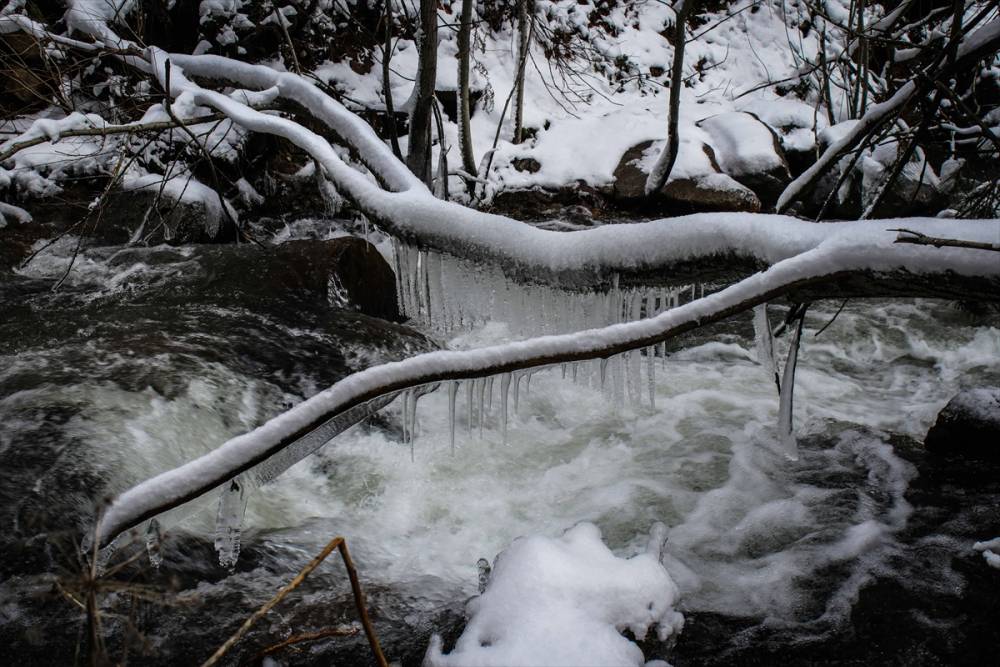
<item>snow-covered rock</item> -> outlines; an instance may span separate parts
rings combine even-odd
[[[228,216],[223,210],[223,205],[215,191],[192,176],[176,176],[165,181],[160,175],[151,175],[124,179],[122,190],[111,195],[93,230],[93,235],[109,242],[122,242],[131,239],[153,245],[165,242],[175,244],[231,240],[235,235],[230,218],[235,219],[235,212],[227,201]]]
[[[714,211],[757,212],[761,210],[761,202],[754,192],[719,170],[713,149],[706,144],[699,143],[696,150],[701,153],[699,161],[686,156],[683,144],[673,176],[662,189],[659,204],[651,202],[652,206],[662,208],[664,213]],[[614,197],[622,203],[635,203],[645,200],[644,190],[649,168],[648,156],[652,153],[658,153],[661,142],[646,141],[632,147],[624,153],[615,171]],[[694,162],[703,162],[698,169],[688,168]]]
[[[708,133],[721,171],[754,191],[762,201],[772,204],[791,179],[788,163],[779,140],[774,131],[753,114],[746,112],[726,112],[700,120],[697,125]]]
[[[486,591],[468,604],[469,622],[451,654],[443,654],[441,638],[434,636],[424,661],[425,667],[528,666],[644,665],[642,649],[619,633],[627,629],[640,641],[653,626],[662,642],[682,629],[683,617],[673,609],[679,591],[654,553],[643,553],[628,559],[616,557],[604,543],[597,526],[582,522],[557,539],[538,536],[517,539],[498,557]]]
[[[935,423],[929,430],[925,439],[925,446],[931,451],[944,454],[952,454],[1000,460],[1000,387],[990,387],[964,390],[951,399],[939,414]]]

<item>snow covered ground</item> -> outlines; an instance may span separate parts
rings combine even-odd
[[[587,40],[608,59],[627,62],[630,75],[618,83],[589,71],[570,87],[587,101],[559,92],[566,87],[560,75],[551,71],[542,48],[536,44],[526,74],[525,126],[538,131],[529,142],[513,145],[511,113],[508,109],[494,161],[490,192],[537,186],[555,188],[582,181],[594,186],[610,186],[617,163],[628,148],[653,139],[658,150],[666,133],[669,70],[674,48],[663,34],[674,22],[674,12],[665,2],[619,3],[604,20],[619,33],[613,36],[587,24],[589,15],[597,12],[595,3],[572,0],[539,1],[539,9],[552,23],[575,28],[582,50]],[[705,23],[693,32],[697,37],[687,45],[680,131],[684,141],[677,165],[677,178],[710,173],[701,144],[713,145],[713,137],[698,121],[731,111],[748,111],[788,133],[790,145],[800,151],[815,147],[815,135],[827,125],[826,115],[792,95],[780,96],[772,86],[748,93],[756,85],[789,77],[801,63],[796,50],[813,57],[818,47],[815,31],[805,37],[788,27],[802,23],[797,9],[782,1],[767,0],[704,15]],[[478,104],[472,118],[472,137],[477,160],[490,150],[506,99],[513,87],[517,62],[511,46],[514,33],[487,34],[482,48],[474,52],[473,90],[491,90],[492,105]],[[318,76],[364,106],[383,107],[379,67],[360,75],[345,63],[328,63],[317,68]],[[392,59],[392,92],[397,106],[410,95],[417,64],[417,50],[412,42],[401,41]],[[457,48],[453,31],[441,30],[438,54],[438,90],[454,90],[457,84]],[[541,168],[535,173],[516,170],[513,161],[524,158],[537,160]],[[457,126],[446,122],[447,144],[457,146]],[[461,191],[459,179],[453,176],[452,191]],[[441,17],[454,22],[455,15],[444,12]]]

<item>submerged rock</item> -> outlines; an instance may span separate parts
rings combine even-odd
[[[965,390],[953,397],[938,415],[937,419],[926,435],[924,444],[929,451],[944,455],[962,456],[1000,461],[1000,386]]]

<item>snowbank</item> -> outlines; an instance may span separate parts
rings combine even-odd
[[[679,591],[654,553],[643,553],[628,559],[616,557],[602,541],[599,529],[591,523],[581,523],[558,538],[535,536],[517,539],[498,556],[487,590],[468,604],[469,622],[451,654],[443,654],[440,636],[433,637],[424,662],[427,667],[475,667],[500,666],[577,667],[584,665],[644,665],[643,653],[636,644],[619,634],[627,629],[640,641],[653,626],[662,642],[682,629],[683,617],[673,609]]]

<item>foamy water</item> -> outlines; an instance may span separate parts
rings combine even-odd
[[[458,392],[456,448],[450,446],[447,393],[439,390],[420,399],[414,461],[396,428],[355,427],[251,497],[246,520],[249,537],[304,553],[317,551],[334,533],[346,536],[369,581],[393,587],[432,606],[443,599],[460,599],[476,593],[476,559],[491,558],[519,535],[557,535],[584,519],[598,524],[610,545],[623,555],[643,550],[650,527],[659,520],[669,526],[665,565],[682,590],[681,609],[768,618],[773,623],[807,623],[842,618],[867,575],[893,551],[893,533],[904,527],[910,509],[902,496],[914,471],[885,444],[889,432],[921,437],[940,408],[960,386],[995,376],[994,361],[1000,353],[1000,329],[960,326],[963,317],[946,303],[851,304],[819,339],[811,335],[832,315],[833,307],[810,315],[798,373],[795,424],[803,448],[799,462],[787,461],[776,446],[777,397],[764,369],[754,361],[750,338],[730,334],[680,350],[658,365],[655,408],[615,407],[609,395],[549,371],[535,375],[527,393],[522,382],[518,414],[509,421],[506,443],[502,441],[497,391],[481,438],[476,420],[468,429],[464,388]],[[127,469],[134,480],[194,454],[200,443],[206,450],[276,409],[285,397],[230,380],[192,380],[186,393],[170,402],[153,397],[144,411],[126,421],[128,435],[117,439],[116,447],[132,447],[141,466]],[[208,499],[182,523],[186,529],[211,533],[215,499]],[[504,338],[504,326],[495,324],[457,343],[481,343]],[[845,570],[836,586],[817,585],[815,577],[835,566]],[[221,413],[192,421],[193,407],[214,404]],[[387,410],[391,423],[400,421],[396,405]]]
[[[464,386],[458,393],[456,447],[450,445],[447,391],[439,390],[420,398],[414,457],[401,439],[398,403],[384,411],[383,427],[357,426],[250,497],[245,543],[270,546],[303,560],[337,534],[346,536],[367,585],[388,587],[404,596],[413,614],[476,594],[478,558],[491,559],[518,535],[558,535],[581,520],[594,522],[620,556],[643,551],[654,522],[668,526],[664,563],[681,590],[680,609],[762,618],[772,625],[806,628],[845,618],[859,587],[895,552],[894,534],[905,526],[910,509],[903,495],[915,470],[891,451],[888,433],[922,438],[937,412],[959,388],[999,381],[1000,331],[996,324],[975,326],[951,304],[925,301],[851,303],[818,339],[813,334],[834,314],[836,303],[814,308],[807,318],[796,387],[795,429],[801,444],[800,461],[787,461],[777,444],[777,395],[765,369],[755,361],[749,320],[689,339],[664,361],[657,358],[656,407],[618,406],[605,391],[563,377],[558,368],[534,375],[528,393],[522,381],[518,410],[502,438],[497,390],[481,437],[477,422],[469,429]],[[98,372],[77,374],[75,381],[34,383],[0,398],[0,452],[33,427],[25,406],[54,404],[84,407],[60,428],[69,443],[60,465],[94,464],[117,491],[192,458],[249,429],[303,398],[222,362],[186,358],[184,375],[177,377],[178,355],[154,354],[137,361],[172,377],[169,389],[124,387],[109,380],[138,362],[127,352],[96,349],[80,353]],[[89,257],[78,280],[113,285],[164,272],[130,260],[112,269],[102,257]],[[207,535],[214,530],[215,498],[206,498],[176,512],[165,525]],[[0,381],[17,383],[17,377],[63,362],[42,351],[2,360]],[[504,341],[508,329],[496,321],[451,343],[457,347]],[[39,277],[65,269],[57,256],[33,270]],[[217,586],[249,586],[258,576],[241,573]],[[305,377],[298,384],[304,394],[318,389]]]

